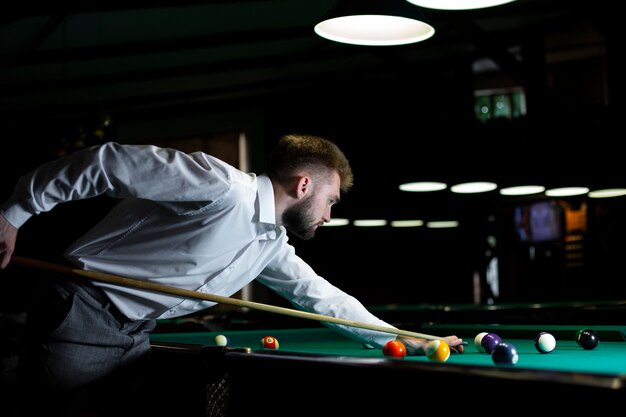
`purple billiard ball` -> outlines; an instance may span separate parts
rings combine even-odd
[[[481,340],[481,346],[484,350],[486,353],[491,354],[495,348],[502,340],[500,336],[495,333],[490,332],[483,336]]]
[[[512,366],[516,364],[519,360],[519,356],[516,347],[510,343],[503,341],[498,344],[493,350],[492,354],[491,354],[494,364],[501,366]]]

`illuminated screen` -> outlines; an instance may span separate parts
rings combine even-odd
[[[561,240],[563,231],[563,215],[562,210],[558,204],[554,201],[546,201],[538,202],[523,206],[519,206],[515,208],[515,221],[517,234],[520,240],[524,242],[532,242],[534,243]]]

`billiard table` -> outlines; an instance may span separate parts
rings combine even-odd
[[[440,336],[456,334],[469,342],[464,353],[455,353],[444,363],[434,362],[423,356],[408,356],[402,359],[383,356],[381,349],[370,349],[324,326],[307,328],[226,331],[222,332],[156,333],[152,335],[154,366],[164,371],[163,378],[170,379],[168,372],[190,382],[186,387],[178,383],[179,392],[186,404],[194,404],[198,416],[231,415],[235,416],[322,415],[371,415],[384,412],[396,414],[409,411],[415,414],[437,409],[441,414],[486,409],[496,412],[524,411],[543,413],[539,408],[552,405],[563,411],[599,410],[599,405],[610,408],[623,405],[626,394],[626,344],[621,335],[622,326],[582,326],[597,329],[601,342],[595,350],[583,350],[573,339],[580,325],[441,325],[433,324],[414,331]],[[473,339],[480,331],[494,331],[517,348],[520,360],[512,366],[495,365],[489,355],[474,349]],[[539,353],[533,344],[534,335],[540,331],[551,331],[557,339],[557,347],[550,353]],[[268,335],[278,338],[279,348],[275,350],[260,348],[261,337]],[[228,347],[215,346],[214,337],[224,333],[229,339]]]

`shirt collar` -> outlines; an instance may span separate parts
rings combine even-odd
[[[259,175],[257,178],[257,184],[259,204],[259,222],[275,225],[276,221],[273,186],[270,179],[265,175]]]

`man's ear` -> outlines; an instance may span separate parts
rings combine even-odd
[[[311,178],[307,176],[300,176],[298,179],[297,183],[296,192],[296,196],[297,198],[301,198],[307,194],[310,190],[311,184]]]

